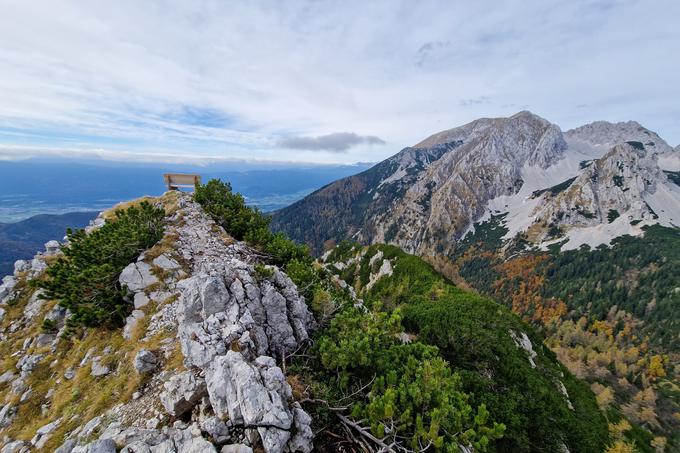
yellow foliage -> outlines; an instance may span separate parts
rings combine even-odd
[[[610,436],[615,439],[621,439],[624,433],[631,429],[632,427],[628,420],[624,418],[617,423],[609,423],[608,428],[609,428]]]
[[[620,440],[617,441],[605,450],[605,453],[634,453],[637,451],[635,447],[634,443],[628,443],[624,441]]]
[[[661,377],[665,377],[666,373],[664,365],[664,358],[659,355],[653,355],[650,359],[646,372],[648,378],[653,381]]]

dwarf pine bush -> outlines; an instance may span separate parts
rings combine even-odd
[[[46,279],[37,283],[43,290],[43,298],[58,301],[59,305],[70,310],[72,316],[69,320],[69,326],[74,327],[79,326],[92,327],[102,325],[113,327],[120,327],[131,310],[131,304],[123,299],[125,289],[120,287],[118,280],[121,271],[144,251],[152,246],[162,238],[164,213],[163,209],[153,207],[148,201],[124,210],[117,211],[113,220],[108,221],[100,228],[88,234],[84,230],[68,231],[69,244],[62,248],[63,256],[48,267]]]
[[[299,245],[294,242],[281,233],[272,233],[269,229],[270,219],[264,215],[256,208],[250,207],[245,204],[245,200],[241,194],[233,192],[230,184],[214,179],[204,185],[196,184],[194,198],[213,219],[229,234],[238,240],[243,240],[270,256],[273,264],[285,267],[291,260],[296,260],[311,263],[312,260],[307,247]]]

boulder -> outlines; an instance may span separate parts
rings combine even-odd
[[[31,373],[42,359],[43,358],[42,354],[35,354],[29,355],[22,356],[16,364],[16,368],[20,370],[22,374],[26,374]]]
[[[294,402],[294,419],[295,433],[288,445],[290,450],[296,452],[310,453],[313,449],[313,443],[314,433],[311,426],[312,424],[312,417],[304,411],[298,402]]]
[[[0,429],[1,429],[7,426],[11,423],[13,419],[16,414],[16,408],[10,404],[3,405],[5,406],[0,406]]]
[[[160,400],[168,413],[172,416],[177,417],[192,409],[206,394],[206,382],[201,378],[197,378],[189,371],[172,376],[164,385],[164,390],[160,396]]]
[[[91,436],[102,424],[102,420],[101,415],[93,418],[85,424],[78,434],[78,438],[85,439]]]
[[[56,334],[42,333],[37,336],[35,343],[36,347],[40,348],[41,347],[51,344],[56,338]]]
[[[123,287],[127,287],[129,291],[136,293],[154,284],[158,283],[158,280],[151,270],[151,265],[142,261],[130,264],[124,268],[119,277],[119,282]]]
[[[266,452],[282,452],[289,439],[293,422],[293,413],[288,402],[292,397],[291,390],[280,368],[276,367],[273,359],[269,357],[258,357],[254,364],[247,362],[240,353],[229,350],[226,355],[217,357],[207,372],[207,384],[210,401],[216,415],[221,418],[228,418],[236,426],[257,428]]]
[[[0,385],[3,384],[7,383],[11,381],[15,378],[15,374],[10,370],[8,370],[0,376]]]
[[[135,356],[133,364],[136,370],[140,374],[146,374],[152,371],[156,368],[158,364],[158,360],[154,353],[146,349],[142,349]]]
[[[14,275],[16,276],[21,273],[29,271],[31,267],[30,261],[24,260],[17,260],[14,264]]]
[[[26,319],[30,320],[37,316],[41,310],[45,300],[41,298],[41,294],[40,291],[35,291],[31,296],[28,301],[25,308],[23,314]]]
[[[206,433],[215,440],[215,442],[219,444],[223,444],[227,442],[230,438],[230,433],[229,428],[225,422],[216,416],[212,416],[204,420],[200,423],[200,427],[202,431]]]
[[[65,320],[68,313],[67,309],[57,304],[45,315],[45,318],[53,323],[57,329],[61,329],[64,325]]]

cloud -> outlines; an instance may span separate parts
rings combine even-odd
[[[577,0],[560,3],[526,0],[519,9],[513,2],[482,0],[476,2],[424,1],[415,8],[406,0],[323,2],[223,2],[218,0],[146,2],[123,0],[114,2],[63,0],[59,8],[37,7],[31,2],[4,2],[0,20],[0,144],[86,150],[107,149],[126,158],[131,154],[193,155],[219,158],[301,160],[317,162],[377,161],[436,132],[466,123],[476,118],[511,115],[525,105],[566,129],[599,119],[613,121],[636,120],[671,142],[679,143],[680,58],[669,58],[680,45],[680,3],[676,0],[641,1]],[[390,146],[369,146],[370,142],[316,141],[332,130],[363,131],[388,139]],[[304,131],[303,146],[284,148],[278,144],[291,131]],[[620,24],[654,24],[649,27]]]
[[[331,134],[313,137],[308,137],[298,136],[281,139],[277,144],[279,147],[291,149],[319,151],[327,151],[335,153],[344,153],[352,147],[363,144],[368,145],[383,145],[387,143],[380,138],[375,136],[363,136],[350,132],[341,132]]]

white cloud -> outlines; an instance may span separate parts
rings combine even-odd
[[[277,146],[284,148],[302,150],[325,151],[336,153],[342,153],[346,152],[352,147],[363,144],[368,145],[383,145],[387,142],[376,136],[361,136],[355,133],[347,132],[343,132],[313,137],[293,136],[284,138],[278,141]]]
[[[636,119],[674,144],[680,142],[680,86],[677,82],[680,62],[674,55],[680,46],[680,32],[675,21],[680,15],[680,3],[673,0],[639,1],[565,1],[489,2],[315,2],[178,2],[97,1],[31,2],[0,0],[0,144],[90,150],[146,155],[151,149],[173,154],[256,159],[328,161],[378,160],[437,131],[462,124],[480,116],[504,116],[526,107],[567,129],[599,118],[614,121]],[[388,146],[357,145],[344,152],[280,149],[276,143],[287,138],[324,136],[345,129],[362,136],[378,136],[388,141]]]

